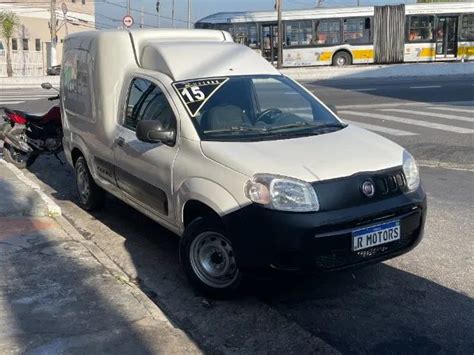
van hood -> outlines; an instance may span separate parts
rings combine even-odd
[[[403,148],[383,137],[355,126],[350,125],[345,128],[335,132],[319,135],[287,139],[252,142],[228,142],[202,141],[201,145],[204,156],[250,177],[258,173],[267,173],[291,177],[310,182],[325,180],[348,176],[364,171],[377,171],[403,165]]]

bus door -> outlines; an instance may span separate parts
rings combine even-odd
[[[262,52],[264,57],[273,64],[273,63],[277,61],[278,51],[278,28],[277,24],[261,24],[261,38]]]
[[[457,37],[458,17],[454,16],[439,16],[438,18],[436,30],[435,34],[436,38],[436,58],[452,58],[456,57],[457,51]]]

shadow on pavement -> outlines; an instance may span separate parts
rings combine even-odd
[[[67,236],[52,218],[44,217],[30,217],[22,215],[4,216],[0,220],[0,353],[34,353],[39,354],[62,353],[139,353],[148,354],[153,352],[147,340],[160,338],[160,334],[149,334],[154,329],[145,324],[140,324],[149,316],[144,310],[134,306],[135,299],[114,276],[107,271],[81,244]],[[11,202],[28,200],[32,208],[37,208],[38,198],[26,190],[20,199],[17,187],[10,185],[3,170],[0,174],[1,191],[0,206]],[[169,350],[163,338],[162,351]],[[0,169],[6,169],[2,164]]]
[[[444,352],[467,353],[473,350],[474,319],[472,313],[474,302],[470,297],[449,289],[429,280],[384,264],[380,264],[351,272],[341,272],[317,276],[295,277],[279,277],[271,281],[249,280],[239,297],[231,301],[217,302],[206,300],[193,292],[185,279],[178,260],[178,238],[145,216],[113,197],[108,198],[105,210],[90,215],[75,206],[76,198],[71,170],[50,161],[46,165],[36,164],[30,171],[51,188],[53,196],[64,201],[66,214],[85,237],[94,241],[142,287],[177,325],[191,335],[202,348],[211,352],[251,352],[264,351],[315,352],[315,345],[311,341],[311,335],[322,339],[343,353],[381,353]],[[61,172],[59,177],[55,169],[67,169],[67,173]]]

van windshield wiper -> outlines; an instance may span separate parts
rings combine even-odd
[[[284,125],[264,128],[263,130],[267,132],[270,132],[283,129],[301,128],[308,129],[308,128],[313,129],[337,128],[342,128],[346,127],[344,125],[339,123],[321,124],[319,125],[306,122],[300,122],[291,124]]]
[[[261,128],[245,126],[241,126],[237,127],[232,127],[223,129],[215,130],[207,130],[202,133],[208,134],[225,133],[231,132],[229,133],[236,132],[265,132],[265,130]]]

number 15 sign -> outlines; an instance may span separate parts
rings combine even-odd
[[[202,107],[209,99],[229,78],[212,78],[208,79],[192,80],[177,82],[172,84],[181,100],[184,104],[188,112],[192,117],[196,116]]]

